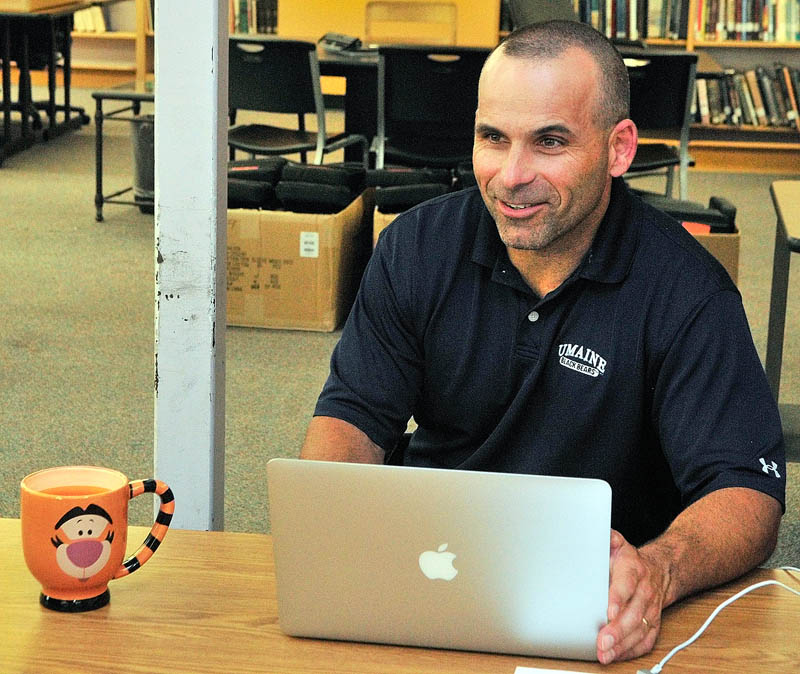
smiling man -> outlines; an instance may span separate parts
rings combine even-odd
[[[610,483],[613,493],[608,624],[598,633],[597,656],[602,663],[639,656],[654,647],[663,608],[694,591],[734,578],[763,561],[773,549],[784,502],[785,461],[779,416],[749,332],[740,295],[722,267],[675,221],[630,194],[622,179],[636,151],[637,130],[628,116],[628,73],[618,53],[604,37],[585,24],[558,21],[531,25],[512,33],[487,59],[479,84],[473,162],[478,187],[429,201],[398,217],[382,234],[331,362],[331,371],[310,424],[302,452],[304,458],[380,462],[394,448],[412,414],[418,425],[403,459],[409,465],[600,478]]]

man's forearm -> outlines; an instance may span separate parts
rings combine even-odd
[[[598,659],[603,663],[634,658],[651,650],[658,635],[663,608],[686,596],[705,588],[720,584],[739,576],[764,561],[774,549],[781,512],[781,505],[768,495],[747,488],[728,488],[712,492],[684,510],[661,536],[639,548],[634,548],[615,530],[611,536],[611,570],[609,592],[608,624],[598,632]]]
[[[763,562],[774,551],[781,514],[781,506],[774,498],[758,491],[745,488],[727,488],[712,492],[684,510],[661,536],[640,548],[639,553],[663,571],[663,594],[665,606],[697,591],[723,583],[739,576]]]
[[[382,463],[384,459],[384,450],[371,441],[367,435],[353,425],[336,418],[319,416],[312,419],[308,428],[300,457],[306,459],[310,459],[334,461],[345,461],[363,463]]]

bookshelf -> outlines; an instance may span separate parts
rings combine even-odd
[[[735,172],[751,172],[800,174],[800,133],[796,126],[709,124],[693,124],[690,136],[690,152],[698,168],[712,167],[716,170]],[[780,26],[776,32],[774,23],[766,16],[763,24],[772,30],[765,31],[767,39],[728,39],[725,30],[716,35],[708,35],[699,24],[707,0],[692,0],[693,29],[687,35],[687,48],[698,52],[698,75],[728,71],[746,72],[760,67],[773,72],[776,62],[792,68],[800,68],[800,27],[796,23],[790,36]],[[793,0],[796,12],[800,14],[800,4]],[[759,29],[757,25],[752,27],[751,36]],[[780,2],[781,7],[787,7],[790,3]]]
[[[99,7],[76,13],[74,29],[72,33],[72,76],[74,85],[91,88],[109,86],[133,80],[142,81],[152,76],[154,43],[150,15],[151,9],[150,0],[115,0]]]
[[[73,42],[73,82],[78,86],[90,87],[109,86],[134,80],[141,82],[152,79],[154,70],[154,41],[153,18],[154,0],[112,0],[102,8],[103,18],[98,21],[97,12],[100,8],[94,8],[95,24],[88,17],[85,23],[76,14],[75,29],[72,34]],[[270,25],[274,31],[276,0],[229,0],[229,7],[231,32],[270,32]]]
[[[800,0],[649,0],[645,3],[640,0],[575,0],[575,7],[584,21],[590,22],[609,36],[644,40],[650,47],[682,48],[698,53],[698,77],[713,73],[713,79],[730,70],[744,72],[762,67],[773,73],[776,61],[793,69],[800,68]],[[792,125],[698,123],[692,125],[690,137],[690,152],[698,170],[800,174],[800,131]],[[643,16],[641,10],[645,5],[657,14]],[[752,9],[752,15],[747,15],[747,7]]]

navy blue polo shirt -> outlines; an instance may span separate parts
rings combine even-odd
[[[743,486],[761,490],[784,504],[785,460],[779,415],[751,337],[739,293],[721,265],[674,220],[630,194],[621,179],[613,181],[611,203],[590,249],[576,271],[559,288],[540,299],[528,286],[512,264],[476,187],[421,204],[399,217],[382,233],[331,361],[331,371],[314,413],[346,420],[366,433],[376,444],[388,450],[394,446],[412,414],[418,425],[404,460],[419,466],[603,478],[613,489],[612,525],[637,546],[661,533],[682,509],[717,488]]]

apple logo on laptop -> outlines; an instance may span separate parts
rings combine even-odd
[[[447,551],[448,544],[444,543],[438,547],[438,551],[428,550],[420,554],[419,559],[419,566],[424,575],[431,580],[440,579],[447,581],[451,580],[458,574],[458,570],[453,566],[453,560],[457,557],[454,553]]]

